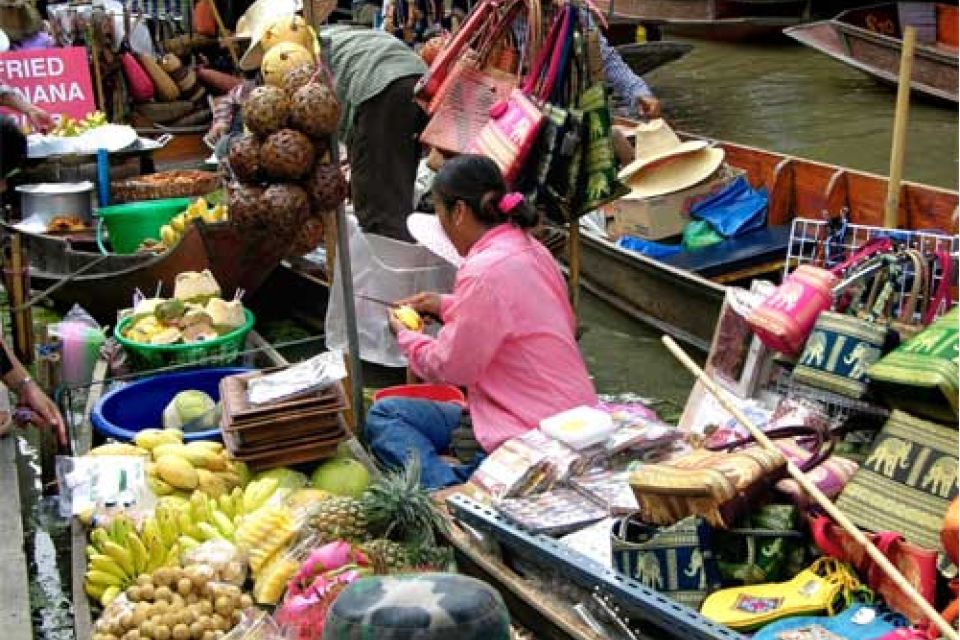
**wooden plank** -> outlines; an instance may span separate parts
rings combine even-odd
[[[3,630],[2,637],[16,639],[33,637],[29,592],[29,581],[24,543],[24,537],[17,466],[17,440],[13,435],[0,438],[0,523],[0,564],[4,569],[3,578],[0,582],[0,626]]]

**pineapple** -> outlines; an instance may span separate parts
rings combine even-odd
[[[409,557],[405,548],[397,542],[380,538],[359,545],[359,549],[366,555],[377,574],[397,573],[410,566]]]
[[[399,471],[387,473],[381,481],[371,486],[363,496],[366,515],[370,525],[371,532],[378,537],[382,537],[418,547],[433,547],[437,545],[436,532],[444,530],[444,523],[436,509],[430,496],[420,485],[421,466],[419,456],[413,455],[405,468]]]
[[[318,534],[322,543],[341,539],[352,542],[365,540],[368,536],[367,529],[367,519],[363,503],[356,499],[345,497],[332,497],[318,504],[312,514],[310,522],[311,526]]]

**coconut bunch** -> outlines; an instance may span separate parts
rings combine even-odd
[[[243,106],[243,117],[248,133],[231,145],[228,161],[235,180],[227,189],[231,223],[245,234],[276,245],[279,252],[289,257],[300,256],[314,249],[323,239],[323,214],[336,209],[346,196],[346,182],[338,167],[330,163],[329,140],[338,128],[340,106],[332,89],[321,79],[314,63],[302,63],[280,74],[283,82],[256,87]]]

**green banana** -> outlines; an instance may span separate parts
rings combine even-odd
[[[107,531],[103,527],[98,527],[92,531],[90,536],[92,544],[101,552],[103,552],[105,543],[112,541]]]
[[[229,540],[233,539],[235,532],[235,528],[229,517],[224,513],[218,510],[213,512],[212,517],[212,522],[223,536],[224,537]]]
[[[200,530],[201,536],[205,541],[220,539],[225,539],[225,538],[216,527],[206,522],[202,522],[196,526]]]
[[[178,543],[181,548],[185,551],[189,551],[195,548],[201,544],[201,542],[189,536],[183,535],[178,538]]]

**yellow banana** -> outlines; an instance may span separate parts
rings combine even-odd
[[[92,531],[90,536],[92,544],[101,552],[103,552],[105,543],[110,541],[110,537],[106,530],[101,527],[98,527]]]
[[[227,518],[231,519],[236,515],[234,511],[234,504],[231,495],[224,494],[219,497],[217,501],[217,511],[222,512]]]
[[[201,544],[199,541],[189,536],[183,535],[178,538],[178,543],[181,548],[185,551],[189,551],[195,548]]]
[[[235,532],[235,528],[229,517],[221,511],[214,511],[212,515],[212,522],[224,537],[232,540]]]
[[[156,514],[158,525],[161,535],[161,541],[164,547],[169,547],[176,539],[179,532],[179,526],[175,515],[170,511],[166,509],[161,509]]]
[[[102,607],[106,607],[118,597],[121,591],[120,587],[116,586],[110,586],[105,589],[99,600]]]
[[[96,555],[99,555],[99,551],[94,545],[90,544],[91,545],[87,545],[85,551],[88,558],[91,558]]]
[[[178,544],[174,544],[170,549],[167,555],[165,562],[165,566],[172,567],[180,567],[180,548]]]
[[[151,518],[146,521],[141,535],[141,539],[147,552],[147,563],[146,572],[153,572],[162,565],[165,558],[165,552],[161,538],[159,527],[155,519]]]
[[[115,560],[122,568],[128,576],[134,576],[136,570],[132,556],[129,550],[119,545],[111,540],[104,542],[103,552]]]
[[[197,538],[203,537],[199,534],[199,530],[196,524],[188,513],[182,512],[178,514],[178,524],[180,533],[188,535]]]
[[[121,566],[111,557],[103,554],[96,554],[90,557],[89,568],[114,575],[122,580],[126,580],[128,576]]]
[[[105,586],[93,584],[89,582],[84,582],[84,590],[87,595],[91,598],[97,601],[102,597],[106,590]]]
[[[226,539],[217,528],[208,522],[202,522],[197,525],[202,537],[206,541],[221,539]]]
[[[137,576],[145,572],[148,565],[148,553],[140,537],[133,531],[127,532],[127,548],[130,550]]]
[[[115,575],[96,570],[89,570],[86,574],[86,581],[91,584],[103,586],[105,588],[109,586],[120,586],[123,581]]]

